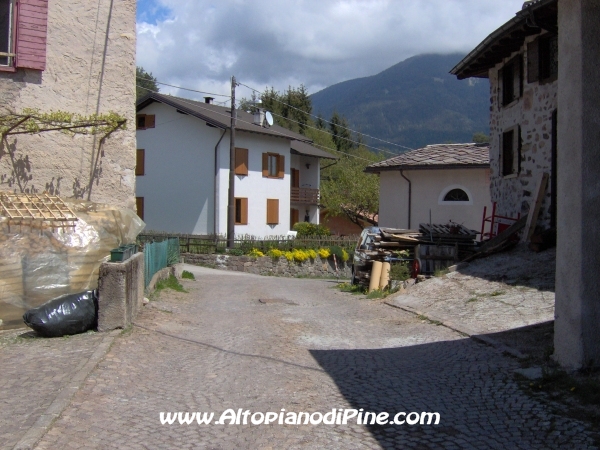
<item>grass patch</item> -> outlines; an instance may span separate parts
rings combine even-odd
[[[166,279],[164,279],[157,282],[155,288],[155,292],[158,293],[165,289],[170,289],[174,290],[178,292],[183,292],[187,293],[188,291],[184,289],[175,276],[171,275]]]
[[[194,274],[188,271],[184,270],[181,277],[182,279],[186,279],[195,280],[195,278]]]
[[[470,303],[478,301],[478,298],[476,297],[473,297],[469,298],[466,302],[466,303]]]
[[[450,272],[449,269],[445,268],[446,269],[441,269],[435,270],[433,276],[436,277],[441,277],[446,275]]]
[[[497,290],[489,294],[490,297],[500,296],[505,294],[505,291]]]
[[[374,290],[367,294],[366,298],[369,299],[379,299],[384,298],[389,294],[385,291],[381,290]]]
[[[347,292],[355,294],[364,294],[365,290],[362,286],[358,285],[353,285],[347,282],[343,282],[345,283],[340,283],[335,286],[342,292]]]

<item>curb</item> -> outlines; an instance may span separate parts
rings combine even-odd
[[[13,448],[13,450],[28,450],[33,448],[43,437],[50,428],[54,422],[63,412],[70,403],[73,397],[81,387],[88,376],[106,354],[116,337],[123,330],[113,330],[106,335],[88,360],[76,373],[67,385],[63,387],[54,400],[33,425]]]
[[[426,314],[411,307],[405,305],[401,306],[385,301],[384,303],[389,306],[408,312],[415,315],[427,317],[431,321],[439,322],[443,326],[477,341],[493,347],[503,353],[514,357],[518,359],[526,359],[530,356],[521,352],[502,343],[486,335],[476,333],[462,326],[458,326],[442,318],[435,317],[430,314]]]

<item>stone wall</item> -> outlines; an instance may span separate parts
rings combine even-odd
[[[25,108],[33,108],[45,112],[60,110],[83,115],[102,114],[112,111],[127,118],[127,129],[114,132],[99,151],[98,145],[101,136],[71,136],[55,131],[32,135],[8,136],[8,149],[0,146],[0,189],[32,193],[46,191],[51,194],[85,199],[134,209],[136,143],[135,136],[135,66],[136,32],[135,24],[136,0],[100,0],[92,2],[85,0],[52,0],[48,7],[48,24],[45,71],[19,69],[15,72],[0,71],[0,113],[14,112],[19,113]]]
[[[502,63],[489,71],[491,101],[490,114],[490,157],[491,173],[490,190],[492,202],[497,202],[497,214],[515,217],[519,214],[523,215],[527,213],[534,200],[537,180],[541,172],[547,172],[550,176],[552,168],[552,115],[557,106],[558,81],[545,83],[535,82],[527,83],[527,44],[536,39],[537,35],[526,39],[524,44],[519,51],[515,52]],[[499,99],[498,71],[506,63],[520,53],[523,57],[523,95],[516,101],[503,108]],[[521,156],[521,169],[518,175],[502,176],[501,157],[501,133],[514,126],[520,126],[522,143]],[[537,224],[546,227],[550,226],[551,184],[549,180]]]
[[[186,263],[210,267],[223,270],[237,271],[262,275],[271,275],[291,277],[337,277],[349,279],[351,275],[351,260],[345,262],[338,261],[338,269],[337,273],[333,258],[329,258],[325,261],[318,257],[314,260],[309,260],[299,263],[294,261],[290,262],[284,257],[277,258],[272,258],[267,256],[258,258],[246,256],[234,256],[218,254],[189,254],[183,253],[181,255]]]

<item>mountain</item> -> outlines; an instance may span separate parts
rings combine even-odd
[[[425,54],[409,58],[375,75],[346,81],[331,86],[311,95],[314,115],[321,113],[325,120],[329,120],[334,110],[347,118],[351,128],[362,133],[411,148],[419,148],[429,144],[453,142],[471,142],[474,132],[489,134],[489,81],[485,79],[458,80],[447,72],[465,56],[462,54]],[[365,138],[367,144],[376,147],[383,146],[391,150],[404,151],[398,147]]]

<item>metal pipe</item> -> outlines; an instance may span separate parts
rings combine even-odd
[[[214,167],[215,171],[214,176],[214,207],[213,228],[213,232],[215,236],[218,234],[217,225],[217,214],[218,196],[217,192],[218,188],[218,183],[217,179],[218,173],[218,147],[223,138],[226,133],[227,129],[225,127],[222,134],[215,147],[214,156]]]
[[[400,170],[400,174],[408,183],[408,188],[409,186],[408,193],[408,229],[411,229],[411,200],[412,196],[411,187],[411,181],[407,178],[404,175],[402,170]]]

